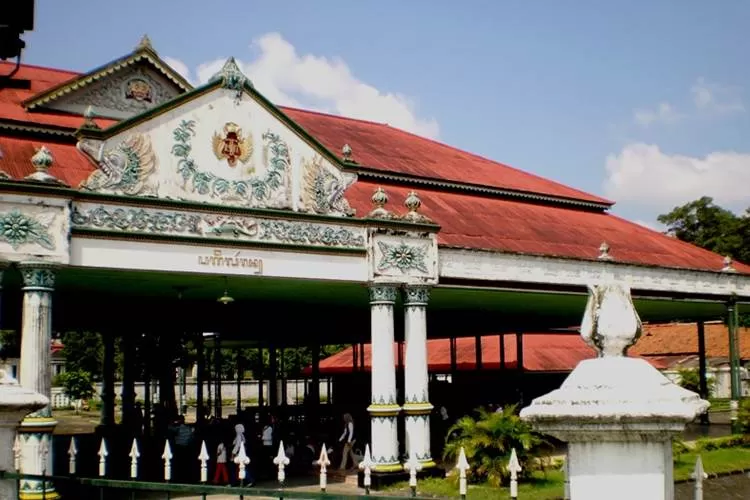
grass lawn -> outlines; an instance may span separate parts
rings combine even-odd
[[[709,475],[737,471],[750,468],[750,448],[741,448],[737,447],[700,452],[704,468]],[[535,473],[532,479],[519,484],[519,498],[526,500],[553,500],[562,498],[564,481],[562,472],[557,470],[547,472],[546,478],[542,473]],[[433,479],[424,480],[419,482],[418,492],[419,496],[430,496],[438,498],[454,498],[458,496],[458,482],[454,479]],[[469,485],[467,497],[470,500],[479,500],[503,498],[509,498],[509,492],[507,486],[497,488],[486,485]],[[683,454],[675,459],[674,476],[676,481],[689,479],[698,454],[692,452]],[[408,486],[404,484],[394,485],[394,490],[404,491],[408,490]]]

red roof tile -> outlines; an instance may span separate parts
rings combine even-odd
[[[41,145],[45,145],[50,151],[54,161],[48,173],[72,187],[77,187],[96,167],[76,149],[75,145],[54,143],[46,140],[38,140],[4,137],[0,137],[0,150],[3,154],[0,158],[0,168],[15,179],[22,179],[35,171],[30,159]]]
[[[421,212],[442,226],[437,239],[442,246],[494,250],[516,253],[596,260],[600,244],[606,241],[610,247],[610,253],[616,261],[657,266],[718,271],[725,265],[721,256],[604,212],[578,210],[571,208],[534,204],[473,194],[440,191],[432,189],[419,189],[419,195],[422,201]],[[390,199],[387,207],[398,214],[404,213],[403,202],[411,188],[392,186],[366,181],[359,181],[347,190],[346,196],[359,215],[363,215],[373,208],[370,199],[376,186],[384,186]],[[741,273],[750,273],[750,266],[735,262],[735,268]]]
[[[580,361],[596,357],[594,350],[586,344],[578,334],[528,334],[523,336],[523,367],[525,371],[540,372],[565,372],[573,370]],[[438,373],[447,373],[451,371],[450,339],[431,339],[427,341],[428,359],[428,371]],[[353,349],[349,348],[320,361],[320,373],[326,375],[346,373],[353,371]],[[456,370],[476,370],[476,348],[475,338],[456,338]],[[482,336],[482,369],[500,369],[500,336],[496,335]],[[516,334],[504,334],[505,367],[509,369],[517,369]],[[371,370],[371,344],[364,344],[364,365],[366,372]],[[648,360],[657,368],[661,369],[667,366],[658,360]],[[398,359],[397,353],[398,345],[394,343],[394,359]]]
[[[345,143],[352,147],[354,160],[360,165],[381,171],[504,189],[607,204],[612,204],[608,200],[568,187],[558,183],[458,149],[384,124],[348,118],[304,110],[282,107],[285,113],[333,152],[338,155]]]
[[[629,352],[643,356],[686,355],[698,355],[698,340],[697,325],[693,323],[671,323],[673,324],[645,325],[642,336]],[[711,358],[729,358],[728,328],[723,323],[709,323],[705,325],[705,337],[706,357]],[[744,360],[750,360],[750,328],[738,328],[738,338],[740,357]]]

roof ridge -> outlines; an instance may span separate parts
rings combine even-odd
[[[350,121],[354,121],[367,124],[383,126],[398,130],[402,130],[395,127],[392,127],[386,123],[351,117],[343,115],[296,107],[292,106],[278,105],[277,107],[283,111],[288,110],[329,117]]]

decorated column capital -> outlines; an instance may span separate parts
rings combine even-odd
[[[50,292],[54,290],[56,265],[48,262],[36,262],[35,261],[18,263],[18,267],[21,273],[23,284],[22,290],[27,291],[48,291]]]
[[[431,286],[427,285],[406,285],[403,289],[403,298],[405,306],[426,306],[428,303],[430,298]]]
[[[398,285],[390,284],[373,283],[369,285],[370,305],[381,304],[388,304],[390,305],[395,304],[398,294]]]

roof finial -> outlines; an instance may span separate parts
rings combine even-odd
[[[369,218],[389,219],[393,218],[393,214],[385,208],[385,206],[389,199],[387,194],[382,187],[377,187],[372,195],[371,200],[375,207],[368,215]]]
[[[726,256],[723,261],[724,265],[723,269],[722,267],[722,272],[736,272],[736,270],[733,265],[733,261],[731,257],[730,256]]]
[[[606,242],[602,242],[602,243],[599,248],[600,253],[598,257],[599,260],[610,261],[614,258],[610,255],[609,250],[610,252],[610,247]]]
[[[58,184],[65,184],[47,172],[55,161],[52,154],[46,146],[42,145],[31,158],[31,162],[35,168],[35,172],[25,177],[25,180]]]
[[[149,50],[153,52],[155,52],[150,39],[148,35],[144,34],[136,47],[136,51]]]
[[[88,105],[83,114],[84,118],[84,122],[81,128],[94,129],[101,129],[94,120],[96,114],[92,105]]]
[[[404,204],[408,211],[402,218],[404,220],[417,223],[431,223],[432,221],[424,215],[418,212],[422,204],[421,200],[415,191],[410,191],[405,199]]]
[[[224,81],[222,87],[240,92],[241,92],[245,83],[246,83],[252,86],[252,82],[246,77],[239,67],[234,57],[230,57],[225,63],[219,72],[215,74],[210,78],[209,82],[214,82],[218,80]]]
[[[352,163],[356,163],[356,162],[353,157],[353,153],[352,148],[347,142],[342,148],[342,152],[343,160],[346,162]]]

